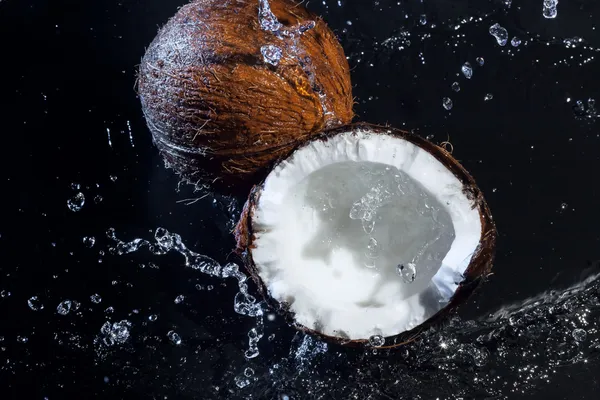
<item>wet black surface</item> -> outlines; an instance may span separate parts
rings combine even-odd
[[[1,398],[61,399],[66,398],[281,398],[285,385],[271,377],[265,364],[288,354],[293,330],[282,323],[267,324],[259,357],[250,362],[260,379],[248,388],[239,391],[234,379],[247,365],[243,356],[254,319],[234,314],[235,282],[214,279],[185,267],[179,254],[156,257],[144,249],[126,256],[109,255],[105,230],[113,227],[120,239],[151,238],[157,226],[179,233],[189,248],[223,262],[228,259],[232,245],[229,216],[211,196],[189,205],[183,200],[202,196],[187,186],[177,190],[178,178],[165,169],[151,142],[134,89],[137,64],[158,29],[184,2],[134,1],[100,2],[0,0],[2,150],[2,214],[0,224],[0,384]],[[477,319],[506,305],[581,281],[582,274],[594,272],[600,256],[599,209],[600,193],[595,187],[600,166],[600,118],[597,113],[573,110],[577,100],[599,99],[600,2],[588,1],[559,2],[556,20],[542,17],[542,1],[514,1],[509,8],[501,2],[439,1],[341,1],[309,2],[308,8],[322,15],[339,36],[352,68],[357,120],[412,129],[436,142],[451,141],[455,155],[478,181],[494,214],[500,234],[495,275],[462,311],[463,319]],[[488,377],[498,374],[526,390],[520,395],[507,390],[489,394],[468,373],[454,375],[466,398],[500,398],[595,399],[600,388],[597,380],[598,360],[563,367],[547,381],[538,378],[530,389],[523,380],[493,367],[481,372]],[[455,387],[423,381],[402,393],[375,389],[363,398],[457,398]],[[131,338],[118,348],[100,349],[93,343],[106,320],[132,322]],[[358,378],[349,374],[323,385],[324,398],[341,398]],[[290,398],[316,399],[315,386],[305,382],[285,388]],[[502,48],[487,31],[496,21],[509,31],[509,43]],[[65,299],[77,300],[82,305],[65,316],[57,315],[56,306]],[[86,202],[78,213],[68,209],[67,201],[81,191]],[[336,368],[335,356],[319,364],[324,377]],[[26,301],[37,295],[45,308],[34,312]],[[175,329],[184,341],[175,347],[166,336]],[[459,71],[467,60],[474,68],[469,81]],[[582,37],[576,48],[566,48],[564,38]],[[397,376],[373,377],[383,388]],[[444,97],[452,98],[453,108],[448,111],[441,104]],[[85,236],[97,238],[91,249],[82,242]],[[514,35],[523,41],[517,48],[509,44]],[[99,305],[89,299],[96,292],[103,298]],[[408,363],[403,377],[419,369]],[[173,302],[180,293],[186,295],[182,305]],[[427,25],[420,25],[420,14],[427,15]],[[518,350],[513,351],[514,365],[519,363]],[[348,353],[329,347],[329,354]],[[477,56],[486,59],[482,67],[476,63]],[[450,89],[455,80],[461,92]],[[147,319],[157,313],[156,323]]]

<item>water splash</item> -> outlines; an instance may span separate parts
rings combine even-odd
[[[260,25],[263,30],[276,33],[280,31],[284,26],[279,22],[277,18],[272,12],[270,8],[269,0],[259,0],[259,19]]]
[[[574,48],[578,47],[584,43],[584,40],[580,37],[574,36],[576,37],[566,38],[562,40],[562,41],[566,48]]]
[[[592,98],[588,98],[587,101],[577,100],[574,103],[572,107],[574,113],[577,119],[582,120],[586,120],[593,121],[600,117],[600,113],[596,107],[596,101]]]
[[[171,330],[167,333],[167,337],[171,343],[177,346],[181,344],[182,342],[182,340],[180,336],[177,332]],[[156,318],[152,319],[150,320],[152,321],[156,321]]]
[[[417,270],[416,269],[416,265],[413,261],[409,263],[405,264],[399,264],[397,267],[397,271],[400,276],[405,283],[413,283],[416,279]]]
[[[73,303],[69,300],[65,300],[58,304],[56,311],[60,315],[66,316],[71,310]]]
[[[264,62],[270,64],[274,66],[278,66],[283,54],[281,48],[273,45],[266,45],[261,47],[261,53],[263,57]]]
[[[374,186],[360,199],[355,202],[350,210],[349,217],[354,220],[360,220],[371,221],[375,218],[378,209],[391,199],[392,195],[384,186],[383,182],[379,182]]]
[[[123,321],[112,323],[112,324],[108,321],[103,324],[100,330],[100,333],[96,339],[96,343],[101,346],[110,347],[116,345],[122,345],[128,340],[130,336],[130,332],[132,325],[131,321],[125,320],[121,320]]]
[[[504,46],[507,44],[508,40],[508,33],[506,29],[499,24],[497,23],[496,23],[489,27],[489,33],[495,38],[497,42],[500,46]]]
[[[42,302],[39,298],[38,296],[32,296],[27,302],[30,309],[34,311],[40,311],[44,309],[44,306]],[[6,296],[1,296],[4,297]]]
[[[247,276],[240,271],[238,265],[231,263],[222,266],[212,258],[194,252],[188,249],[183,243],[180,235],[170,232],[163,228],[157,228],[154,235],[155,243],[139,238],[126,242],[119,240],[116,236],[115,230],[111,227],[107,232],[107,236],[117,244],[108,249],[113,254],[121,255],[128,254],[144,248],[157,255],[164,255],[171,251],[179,252],[185,259],[185,266],[210,276],[223,279],[230,278],[236,278],[239,290],[234,299],[234,311],[241,315],[256,318],[256,326],[248,332],[248,349],[245,353],[246,359],[254,358],[259,355],[258,344],[264,333],[263,304],[250,294],[247,282]]]
[[[467,79],[471,79],[473,74],[473,70],[471,65],[469,62],[465,62],[461,67],[461,71],[465,78]]]
[[[85,203],[85,196],[81,191],[67,201],[67,206],[71,211],[76,212],[80,211],[83,207]]]
[[[385,339],[383,336],[379,335],[374,335],[369,338],[369,344],[374,347],[380,347],[384,345],[385,343]]]
[[[307,21],[289,28],[280,23],[277,18],[271,10],[269,0],[259,0],[259,6],[258,17],[261,29],[272,33],[281,38],[287,37],[288,38],[294,38],[303,34],[307,31],[314,28],[316,25],[316,21]]]
[[[95,242],[95,238],[93,237],[83,237],[82,241],[83,243],[86,247],[91,248],[94,246]]]
[[[98,304],[102,301],[102,297],[98,294],[94,294],[90,296],[91,303]]]
[[[442,100],[442,104],[445,109],[449,111],[450,110],[453,108],[453,102],[450,98],[446,97],[445,96]]]
[[[543,4],[542,13],[544,17],[548,19],[552,19],[556,18],[557,14],[557,10],[558,0],[543,0]]]
[[[545,293],[525,301],[504,307],[493,313],[476,320],[465,320],[455,316],[445,327],[427,332],[416,342],[407,344],[396,350],[376,349],[372,351],[341,351],[337,348],[329,348],[324,358],[316,343],[323,343],[300,333],[290,346],[290,356],[272,363],[268,374],[264,378],[274,393],[310,393],[314,399],[337,398],[383,398],[411,398],[426,399],[439,397],[439,393],[452,393],[452,399],[477,397],[510,400],[516,393],[527,394],[550,382],[553,375],[560,373],[563,366],[588,363],[600,353],[600,280],[598,275],[563,291]],[[391,344],[376,335],[368,342],[375,347]],[[293,362],[303,358],[304,363]]]

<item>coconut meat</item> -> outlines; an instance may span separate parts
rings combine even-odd
[[[267,177],[252,216],[252,226],[255,237],[252,257],[260,277],[273,298],[288,305],[297,323],[327,335],[354,340],[377,336],[393,336],[418,326],[446,305],[456,290],[481,239],[481,222],[478,210],[463,192],[463,185],[455,175],[427,151],[400,137],[363,129],[341,133],[327,139],[312,141],[277,166]]]

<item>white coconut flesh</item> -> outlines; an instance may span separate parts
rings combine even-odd
[[[463,184],[444,165],[425,150],[402,138],[365,129],[338,134],[323,141],[317,140],[299,149],[287,160],[279,164],[267,177],[252,217],[252,228],[255,235],[252,257],[260,277],[273,299],[287,303],[297,323],[327,335],[354,340],[393,336],[418,326],[445,306],[457,289],[480,241],[482,227],[478,210],[463,192]]]

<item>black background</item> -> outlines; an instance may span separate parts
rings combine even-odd
[[[0,245],[0,289],[12,294],[0,299],[0,347],[0,398],[119,398],[126,395],[143,398],[210,398],[204,390],[229,370],[224,354],[241,354],[247,344],[246,333],[254,321],[234,315],[231,304],[237,288],[184,269],[180,256],[160,257],[160,269],[140,268],[151,257],[137,252],[127,258],[100,254],[110,243],[103,233],[112,226],[121,239],[149,238],[159,225],[182,235],[188,247],[224,262],[234,244],[228,232],[228,217],[210,196],[189,206],[181,200],[200,196],[187,186],[177,190],[178,178],[165,168],[152,145],[134,89],[137,65],[158,29],[185,1],[126,0],[122,1],[0,1],[0,111],[2,135]],[[455,0],[403,1],[309,1],[308,8],[322,15],[340,38],[352,68],[357,120],[411,129],[437,143],[448,140],[454,145],[454,154],[474,176],[487,198],[500,234],[494,277],[462,312],[472,318],[545,291],[579,281],[581,273],[600,257],[600,196],[597,186],[600,163],[600,117],[595,113],[580,115],[572,108],[576,100],[600,99],[600,9],[600,3],[590,0],[559,2],[557,19],[542,18],[542,0],[504,2]],[[107,317],[104,308],[114,307],[113,321],[128,319],[138,326],[152,313],[159,314],[158,324],[144,327],[144,338],[161,337],[154,345],[130,345],[106,361],[94,349],[93,340]],[[598,398],[597,366],[564,368],[549,384],[537,386],[529,395],[560,399]],[[497,21],[523,43],[518,47],[499,47],[487,29]],[[61,319],[54,311],[57,304],[67,298],[82,302],[81,312]],[[292,333],[283,323],[275,328],[282,340],[261,345],[267,354],[276,353]],[[185,347],[176,349],[164,340],[165,332],[175,328],[187,341]],[[70,212],[66,201],[80,190],[87,198],[82,211]],[[384,40],[409,31],[411,44],[401,51]],[[36,313],[26,306],[30,296],[39,296],[46,308]],[[460,66],[468,60],[474,68],[470,81],[460,75]],[[563,39],[578,36],[586,40],[576,48],[566,48]],[[81,243],[84,236],[96,236],[96,245],[90,250]],[[455,106],[448,112],[442,107],[442,97],[451,97]],[[174,305],[173,297],[186,292],[185,306]],[[104,297],[100,306],[88,302],[94,292]],[[213,285],[213,290],[194,291],[194,284]],[[457,94],[449,86],[456,80],[462,89]],[[419,15],[427,14],[428,25],[419,24]],[[434,387],[422,398],[436,398]],[[485,65],[478,67],[475,57],[484,57]],[[17,336],[28,336],[28,343],[18,343]],[[483,101],[489,92],[494,99]],[[72,182],[82,186],[73,191]]]

